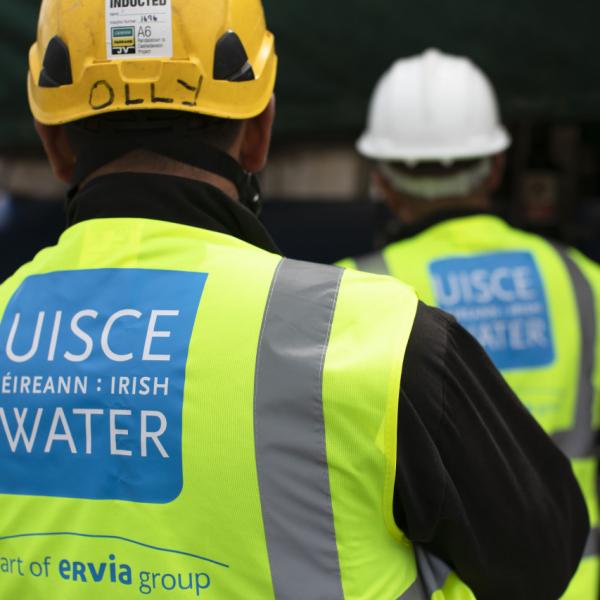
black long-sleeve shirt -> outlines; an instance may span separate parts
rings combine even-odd
[[[478,600],[555,600],[561,595],[580,560],[589,527],[584,501],[569,464],[511,391],[477,342],[452,317],[420,303],[405,357],[399,403],[397,469],[394,514],[397,524],[409,538],[446,561],[473,590]],[[68,210],[70,224],[97,218],[147,218],[175,222],[232,235],[270,251],[278,251],[265,230],[249,211],[209,185],[181,178],[143,174],[116,174],[95,179],[70,202]]]
[[[450,316],[440,310],[420,305],[405,359],[399,408],[397,478],[394,510],[396,522],[409,538],[447,561],[471,587],[479,600],[514,599],[557,599],[578,565],[587,531],[585,508],[567,460],[553,444],[516,397],[477,341]]]

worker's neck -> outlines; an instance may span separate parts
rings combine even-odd
[[[141,173],[174,176],[209,184],[218,189],[234,200],[239,200],[239,194],[234,184],[227,179],[216,174],[175,160],[170,158],[149,152],[140,150],[131,153],[100,168],[87,177],[81,184],[82,189],[93,180],[102,176],[120,173]]]
[[[434,218],[437,214],[455,212],[488,212],[492,210],[492,203],[490,197],[482,194],[459,198],[449,198],[433,200],[420,199],[412,198],[398,203],[394,203],[394,209],[400,220],[407,225],[411,225]]]

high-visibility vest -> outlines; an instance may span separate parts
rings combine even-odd
[[[380,252],[356,259],[341,261],[341,265],[375,273],[388,274],[412,285],[424,302],[440,307],[451,313],[478,338],[515,392],[570,459],[586,499],[592,528],[583,559],[575,576],[563,598],[581,600],[598,598],[600,563],[599,552],[598,481],[595,438],[600,420],[600,354],[598,330],[599,325],[600,268],[575,251],[511,227],[499,218],[489,215],[479,215],[448,220],[433,226],[416,236],[390,245]]]
[[[285,260],[228,236],[186,226],[141,219],[108,219],[81,223],[66,231],[57,246],[44,251],[0,287],[0,597],[12,600],[157,598],[233,600],[304,599],[393,600],[442,599],[473,600],[472,593],[434,558],[420,556],[394,522],[392,504],[395,473],[398,398],[403,359],[418,302],[412,290],[392,279]]]

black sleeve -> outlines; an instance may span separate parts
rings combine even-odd
[[[584,547],[589,527],[585,505],[569,463],[524,408],[477,342],[451,316],[420,304],[404,363],[399,407],[397,469],[394,509],[396,522],[409,538],[448,563],[471,588],[478,600],[557,600],[575,571]]]

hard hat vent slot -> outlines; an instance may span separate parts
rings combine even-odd
[[[68,47],[60,37],[56,36],[50,40],[44,56],[43,67],[39,79],[39,87],[54,88],[73,84],[70,56]]]
[[[219,40],[216,46],[213,79],[218,80],[237,82],[251,81],[255,79],[254,71],[248,61],[248,57],[244,47],[240,39],[236,33],[232,31],[227,31]]]

